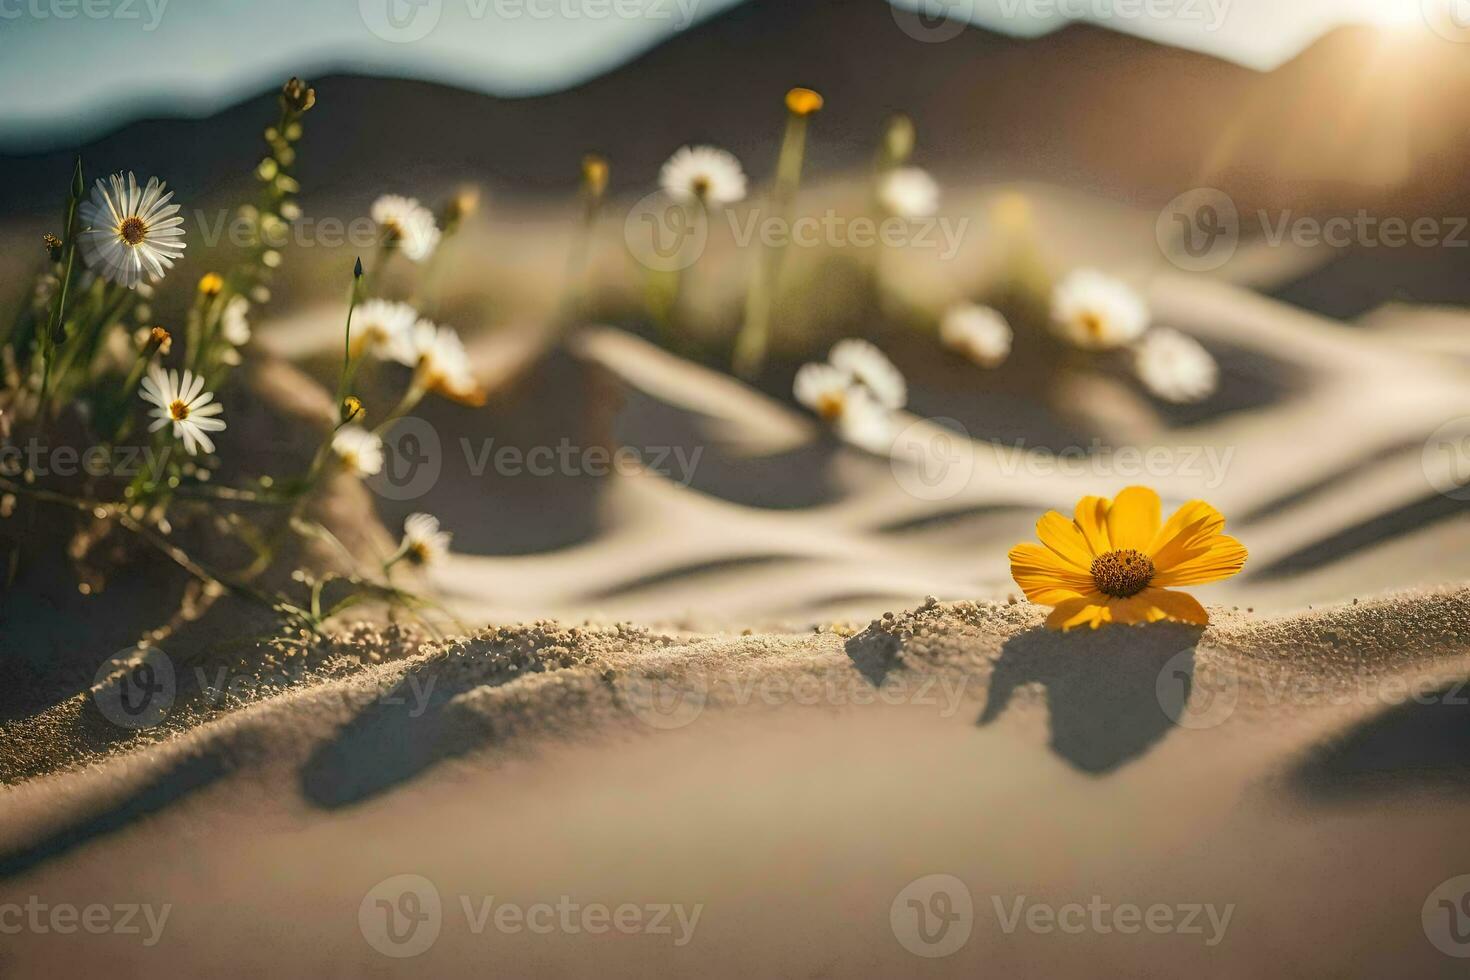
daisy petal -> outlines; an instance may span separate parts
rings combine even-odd
[[[1081,498],[1076,508],[1075,520],[1093,555],[1102,555],[1112,550],[1108,533],[1106,518],[1110,503],[1107,498],[1094,496]]]
[[[1186,541],[1182,550],[1187,550],[1189,541],[1201,535],[1208,536],[1218,533],[1224,529],[1225,520],[1218,510],[1203,500],[1193,500],[1182,505],[1156,533],[1147,551],[1155,560],[1155,564],[1159,565],[1159,558],[1166,548],[1187,531]]]
[[[1121,491],[1108,509],[1106,520],[1109,539],[1114,549],[1131,549],[1142,551],[1149,547],[1160,528],[1161,508],[1159,495],[1151,489],[1140,486],[1131,486]]]
[[[1020,544],[1010,550],[1011,572],[1014,579],[1030,601],[1044,605],[1054,605],[1095,589],[1093,578],[1043,547],[1032,544]]]
[[[1084,626],[1094,628],[1106,621],[1107,607],[1107,597],[1099,592],[1094,591],[1059,603],[1047,619],[1046,624],[1048,628],[1065,631]]]
[[[1038,538],[1056,555],[1084,572],[1089,570],[1095,555],[1076,523],[1056,511],[1049,511],[1038,520],[1036,527]]]
[[[1163,569],[1154,575],[1153,584],[1160,586],[1177,586],[1205,584],[1235,575],[1242,569],[1248,557],[1247,549],[1235,538],[1225,535],[1217,535],[1207,541],[1206,550],[1180,563]]]
[[[1169,619],[1200,626],[1209,625],[1209,616],[1203,606],[1189,594],[1151,587],[1134,598],[1144,600]]]

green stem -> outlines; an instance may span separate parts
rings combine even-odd
[[[73,273],[77,248],[77,215],[80,202],[85,190],[81,157],[77,157],[66,210],[65,227],[65,240],[62,263],[62,273],[57,296],[47,328],[41,340],[41,346],[44,353],[43,373],[37,415],[44,418],[49,391],[57,334],[63,321]]]
[[[747,298],[745,323],[737,337],[732,364],[737,375],[749,379],[758,373],[763,365],[769,345],[776,289],[785,253],[785,244],[781,243],[764,249],[752,278]],[[800,184],[804,160],[809,117],[793,112],[789,114],[778,161],[777,172],[770,198],[773,215],[778,221],[789,221],[789,212]]]

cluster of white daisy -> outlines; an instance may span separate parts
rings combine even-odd
[[[1159,399],[1176,404],[1199,402],[1214,393],[1218,382],[1218,368],[1214,359],[1200,343],[1178,331],[1163,327],[1150,327],[1152,317],[1145,299],[1126,283],[1093,269],[1075,269],[1056,286],[1052,298],[1052,323],[1058,335],[1073,346],[1090,351],[1125,350],[1131,354],[1134,370],[1145,387]]]
[[[907,404],[907,386],[903,375],[876,346],[862,339],[848,339],[837,343],[832,349],[826,362],[807,364],[798,369],[792,391],[798,402],[810,409],[842,439],[864,450],[882,455],[889,452],[895,436],[894,416]]]
[[[364,595],[415,608],[423,601],[393,586],[388,571],[398,561],[424,566],[447,553],[451,536],[427,513],[409,517],[398,552],[382,565],[382,580],[354,572],[319,577],[298,568],[292,580],[312,583],[311,602],[297,605],[283,592],[271,593],[248,581],[270,565],[289,534],[336,540],[331,532],[310,518],[303,506],[332,467],[362,478],[377,474],[385,464],[381,430],[431,392],[476,405],[484,398],[457,333],[419,316],[412,307],[384,299],[368,299],[360,261],[355,271],[337,424],[326,433],[308,473],[301,478],[262,476],[241,486],[217,486],[213,479],[219,433],[226,431],[225,408],[216,395],[252,338],[252,310],[269,300],[272,273],[281,263],[277,232],[301,216],[292,169],[303,114],[315,104],[315,91],[294,78],[281,89],[279,121],[264,131],[270,154],[254,168],[263,193],[238,212],[255,235],[239,264],[223,275],[210,272],[201,278],[179,335],[149,322],[155,290],[188,247],[181,208],[163,180],[118,172],[87,186],[79,159],[70,185],[62,234],[44,236],[48,260],[29,303],[0,342],[0,440],[14,437],[17,429],[80,428],[98,444],[125,444],[145,437],[162,450],[177,444],[184,452],[163,455],[165,470],[144,469],[127,484],[112,474],[90,474],[69,483],[26,473],[21,481],[0,477],[6,517],[14,514],[16,497],[104,522],[114,515],[123,527],[210,587],[267,605],[312,628]],[[443,229],[430,211],[411,198],[384,196],[371,208],[382,237],[379,263],[396,252],[424,264],[474,207],[473,196],[461,193],[445,208]],[[216,533],[235,534],[256,556],[245,571],[214,573],[172,539],[180,511],[218,518],[231,501],[249,502],[250,512],[202,522]],[[366,428],[363,405],[349,390],[359,362],[369,356],[412,369],[406,395],[375,429]],[[352,593],[335,607],[322,608],[322,589],[331,582],[347,582]],[[70,551],[79,560],[99,535],[79,529]],[[352,312],[358,312],[359,332],[351,333]]]

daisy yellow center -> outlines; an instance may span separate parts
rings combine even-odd
[[[169,412],[172,419],[176,421],[182,421],[187,419],[190,414],[190,408],[185,402],[179,399],[174,399],[169,406]]]
[[[707,197],[711,187],[711,180],[709,176],[705,175],[699,175],[694,178],[692,182],[692,191],[696,197],[703,199]]]
[[[417,565],[423,565],[428,563],[429,557],[429,549],[426,543],[422,541],[415,541],[410,544],[407,550],[407,557],[410,562]]]
[[[1138,594],[1148,586],[1156,571],[1154,564],[1148,556],[1134,549],[1124,549],[1111,551],[1094,559],[1090,571],[1099,591],[1112,597],[1125,598]]]
[[[816,409],[818,415],[826,421],[831,422],[841,418],[845,410],[845,397],[840,393],[829,393],[821,395],[817,402]]]
[[[1096,312],[1089,311],[1083,313],[1080,318],[1081,325],[1089,337],[1093,339],[1101,339],[1104,329],[1104,319]]]
[[[147,225],[140,217],[132,216],[124,220],[119,227],[119,235],[125,243],[131,246],[139,245],[145,240],[147,233]]]
[[[393,243],[401,240],[404,236],[403,230],[401,225],[396,219],[389,219],[384,221],[382,227],[385,239],[389,243]]]

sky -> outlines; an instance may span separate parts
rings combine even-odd
[[[271,85],[284,75],[342,71],[429,79],[503,96],[540,94],[584,82],[742,0],[0,0],[0,141],[0,149],[27,150],[75,142],[150,114],[208,114]],[[1223,57],[1261,70],[1287,60],[1330,27],[1345,22],[1374,23],[1405,31],[1429,31],[1420,5],[1453,4],[1463,7],[1463,23],[1470,26],[1470,0],[893,0],[896,27],[939,41],[956,28],[937,18],[920,18],[909,12],[921,5],[1002,33],[1036,37],[1076,19]]]

